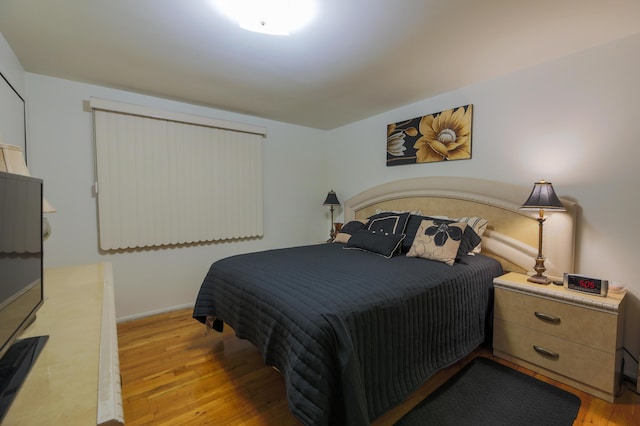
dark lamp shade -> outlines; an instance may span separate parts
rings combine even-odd
[[[565,209],[555,192],[551,183],[543,180],[535,183],[531,193],[526,201],[520,208],[523,210],[542,210],[565,211]]]
[[[334,206],[339,206],[340,204],[336,194],[332,189],[328,194],[323,204],[323,205]]]

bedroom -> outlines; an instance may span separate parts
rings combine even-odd
[[[559,194],[576,200],[582,209],[577,237],[576,268],[579,272],[622,282],[629,290],[624,345],[637,357],[640,352],[640,285],[633,279],[635,243],[640,231],[635,215],[640,207],[636,189],[640,176],[635,155],[639,155],[637,108],[640,90],[636,75],[640,75],[640,34],[636,31],[581,50],[428,97],[328,130],[296,125],[137,93],[54,77],[24,69],[5,36],[0,41],[0,70],[27,99],[29,164],[32,173],[46,180],[45,194],[59,211],[49,217],[54,232],[46,244],[46,266],[53,267],[109,261],[114,265],[117,316],[121,321],[192,304],[200,283],[211,261],[236,253],[309,243],[326,239],[329,220],[327,210],[321,204],[328,189],[335,188],[341,201],[377,184],[410,177],[427,176],[460,176],[516,183],[527,187],[540,178],[551,180]],[[102,254],[97,250],[96,205],[91,193],[93,178],[92,126],[90,116],[80,105],[91,96],[187,113],[268,126],[270,135],[265,144],[265,237],[260,241],[150,251],[127,254]],[[469,161],[387,168],[383,162],[382,149],[385,127],[389,123],[470,103],[475,104],[473,158]],[[631,360],[627,358],[628,374],[636,376]]]

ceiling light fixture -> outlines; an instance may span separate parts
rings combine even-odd
[[[216,7],[229,18],[238,23],[241,28],[252,31],[272,35],[288,35],[293,31],[300,29],[310,22],[315,14],[315,0],[213,0]]]

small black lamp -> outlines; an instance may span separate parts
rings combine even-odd
[[[551,280],[543,274],[546,270],[544,263],[545,259],[542,254],[543,228],[543,223],[546,219],[544,216],[544,210],[559,211],[566,211],[556,194],[551,183],[542,180],[535,183],[531,193],[526,201],[520,208],[522,210],[539,210],[539,215],[537,219],[539,226],[538,253],[536,259],[536,263],[534,267],[536,274],[528,278],[528,281],[541,284],[548,284]]]
[[[332,241],[335,237],[336,234],[334,224],[334,215],[333,217],[334,210],[334,206],[340,206],[340,203],[335,192],[332,190],[330,190],[323,204],[326,206],[330,206],[331,218],[330,238],[328,242]]]

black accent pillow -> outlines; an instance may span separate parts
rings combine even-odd
[[[404,213],[382,212],[369,217],[369,221],[366,227],[367,230],[374,231],[379,234],[404,234],[406,226],[410,216],[408,212]]]
[[[405,231],[406,237],[402,245],[402,251],[406,253],[410,250],[416,236],[416,234],[423,220],[432,220],[436,223],[456,223],[456,220],[448,219],[440,219],[427,216],[411,215],[408,220]],[[481,242],[481,237],[475,232],[471,226],[467,226],[464,231],[463,236],[457,254],[457,259],[467,255]]]
[[[349,222],[344,225],[334,239],[333,242],[338,243],[346,243],[354,233],[358,231],[363,229],[366,225],[362,222],[358,220],[354,220]]]
[[[354,220],[349,222],[342,226],[342,227],[339,232],[346,233],[352,235],[356,232],[364,228],[366,224],[358,220]]]
[[[460,245],[458,252],[458,258],[465,256],[472,252],[475,247],[480,244],[482,240],[480,236],[475,232],[471,226],[467,226],[464,231],[463,238]],[[458,222],[453,220],[452,222]]]
[[[354,233],[343,248],[348,249],[357,249],[370,252],[389,258],[398,250],[405,237],[405,234],[390,234],[386,235],[367,230],[361,230]]]

